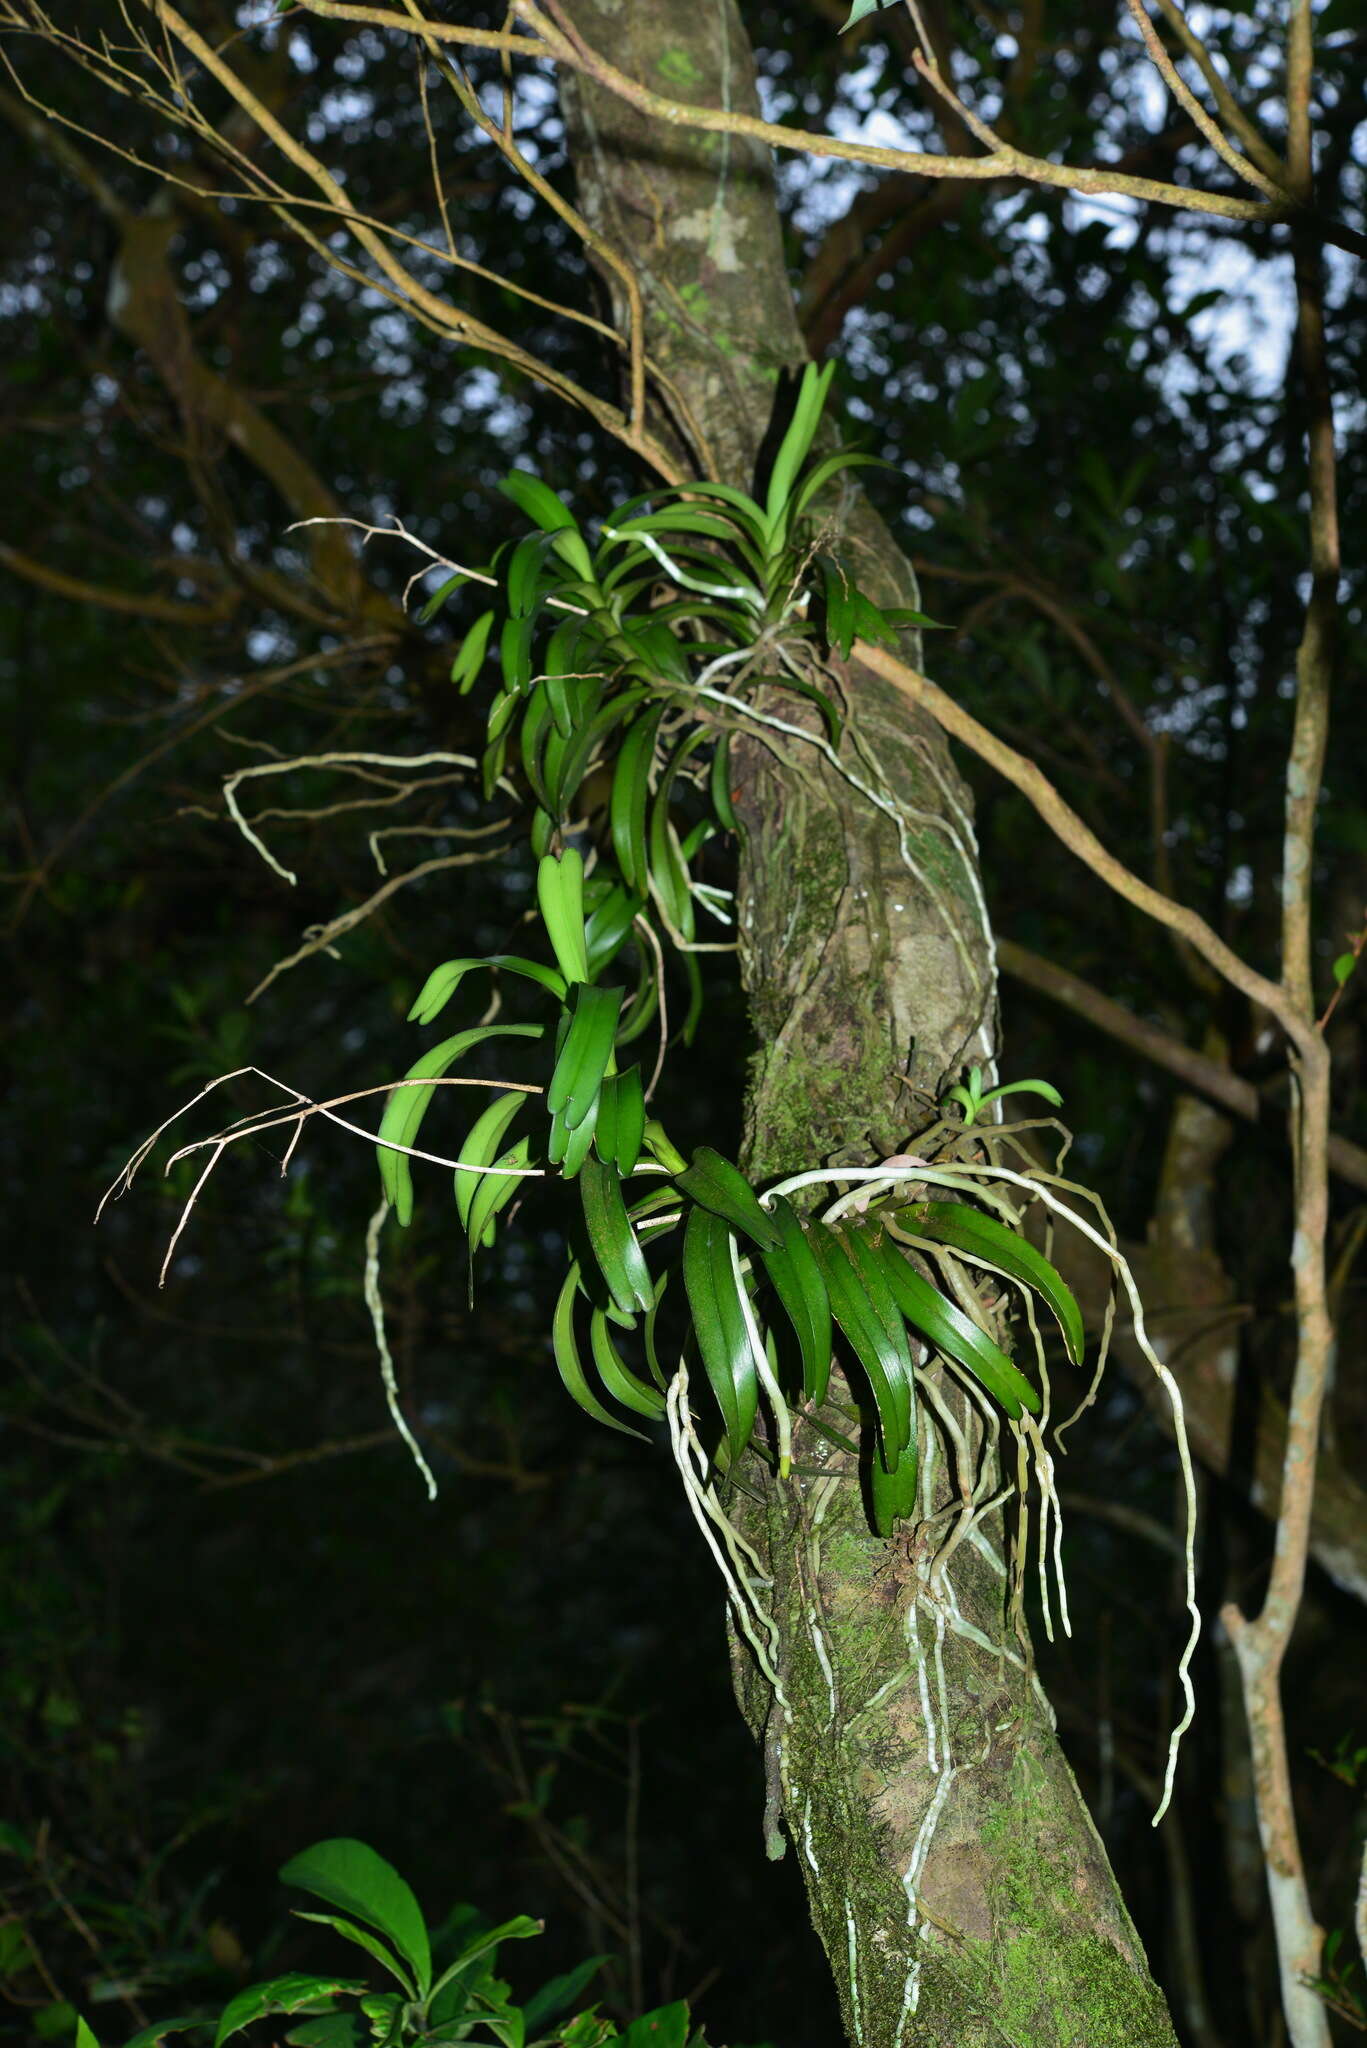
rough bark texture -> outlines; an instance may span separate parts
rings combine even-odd
[[[779,1818],[803,1865],[815,1922],[832,1966],[850,2039],[869,2047],[1172,2048],[1175,2036],[1007,1615],[1001,1527],[988,1522],[933,1574],[934,1539],[871,1537],[852,1459],[799,1425],[793,1479],[778,1484],[756,1460],[729,1508],[773,1582],[763,1595],[778,1629],[780,1698],[742,1651],[735,1658],[741,1704],[767,1755],[773,1847]],[[938,734],[919,726],[874,677],[838,677],[852,716],[838,771],[798,740],[756,741],[734,749],[738,806],[745,829],[738,900],[742,961],[757,1036],[747,1110],[747,1165],[757,1179],[828,1162],[870,1161],[898,1149],[917,1118],[910,1087],[936,1093],[967,1057],[991,1060],[996,989],[967,798]],[[581,202],[597,230],[629,257],[642,281],[650,352],[673,384],[672,427],[681,444],[701,433],[716,475],[750,485],[782,372],[803,360],[765,153],[735,138],[662,131],[580,80],[564,83]],[[733,0],[573,0],[567,9],[585,38],[641,79],[711,105],[753,106],[753,63]],[[882,602],[915,602],[912,573],[880,521],[856,498],[839,512],[862,557],[861,581]],[[953,1475],[923,1434],[935,1505],[949,1498]],[[795,697],[770,706],[802,724]]]

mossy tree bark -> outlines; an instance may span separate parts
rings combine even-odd
[[[853,1458],[799,1424],[793,1478],[780,1484],[757,1459],[729,1508],[761,1559],[779,1645],[777,1691],[740,1646],[735,1655],[738,1697],[766,1753],[771,1848],[798,1854],[851,2039],[867,2048],[1065,2048],[1173,2048],[1172,2026],[1008,1615],[1001,1520],[979,1525],[947,1566],[924,1531],[882,1542],[869,1535]],[[872,676],[851,672],[836,678],[850,716],[838,768],[799,742],[755,740],[732,750],[744,839],[737,901],[743,965],[756,1037],[747,1107],[746,1164],[757,1179],[827,1163],[871,1163],[899,1149],[914,1123],[915,1090],[935,1096],[968,1058],[993,1059],[996,981],[967,797],[940,737]],[[719,477],[751,486],[783,374],[805,360],[781,247],[769,154],[740,138],[663,129],[576,77],[562,85],[581,206],[636,270],[645,302],[648,347],[674,387],[658,425]],[[679,98],[745,109],[754,106],[754,61],[732,0],[569,0],[577,28],[625,70]],[[874,513],[853,493],[838,513],[862,559],[861,580],[883,602],[915,603],[913,572]],[[925,1440],[935,1507],[950,1497],[952,1465]]]

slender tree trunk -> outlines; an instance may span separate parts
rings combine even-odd
[[[762,1560],[779,1644],[777,1693],[740,1646],[734,1655],[739,1700],[766,1753],[770,1853],[797,1852],[851,2039],[865,2048],[1085,2048],[1172,2048],[1175,2035],[1007,1612],[1003,1529],[990,1520],[932,1573],[934,1542],[870,1536],[852,1458],[800,1424],[792,1480],[778,1483],[754,1460],[730,1512]],[[742,962],[757,1037],[747,1106],[746,1161],[757,1179],[824,1163],[870,1163],[899,1149],[915,1119],[915,1090],[935,1096],[969,1057],[989,1065],[995,1046],[995,974],[966,793],[939,738],[871,675],[840,677],[851,719],[838,769],[798,741],[780,761],[766,740],[733,749],[738,808],[745,826],[738,899]],[[649,349],[672,383],[666,430],[722,478],[750,485],[783,373],[805,359],[782,252],[768,153],[739,138],[662,129],[580,80],[565,78],[564,96],[582,207],[641,279]],[[577,28],[625,70],[681,99],[753,107],[755,67],[733,0],[568,0]],[[882,602],[915,602],[913,573],[876,515],[853,493],[839,514],[861,557],[861,581]],[[952,1467],[923,1440],[935,1507],[951,1497]]]

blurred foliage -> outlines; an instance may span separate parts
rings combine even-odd
[[[188,1178],[88,1218],[130,1147],[181,1097],[244,1061],[317,1093],[375,1086],[394,1072],[401,1018],[434,956],[517,949],[530,871],[516,859],[426,877],[245,1003],[272,967],[381,882],[366,834],[398,822],[434,836],[384,842],[392,868],[460,851],[474,810],[451,786],[388,809],[318,814],[365,791],[325,772],[294,778],[268,838],[300,883],[286,888],[223,819],[221,777],[268,753],[475,751],[478,721],[446,681],[461,608],[421,627],[399,602],[412,565],[399,543],[372,538],[352,614],[326,594],[284,502],[229,436],[187,417],[110,311],[133,244],[81,181],[7,113],[0,121],[1,281],[0,642],[8,740],[6,1238],[0,2030],[24,2041],[78,2003],[108,2038],[300,1960],[262,1874],[322,1833],[364,1835],[410,1874],[419,1892],[547,1918],[548,1968],[612,1950],[604,1995],[614,2016],[688,1996],[713,2036],[825,2048],[839,2028],[792,1866],[763,1861],[758,1768],[730,1699],[717,1591],[663,1454],[604,1437],[563,1402],[546,1343],[559,1247],[531,1194],[470,1309],[452,1230],[433,1202],[385,1263],[391,1338],[404,1401],[442,1485],[429,1506],[388,1426],[360,1284],[373,1164],[339,1131],[227,1163],[201,1198],[164,1291],[155,1278]],[[1305,566],[1302,394],[1290,340],[1286,233],[1007,185],[880,190],[875,174],[787,159],[780,172],[792,276],[815,340],[835,347],[845,425],[895,466],[868,486],[921,567],[937,679],[1045,767],[1123,859],[1170,882],[1262,967],[1275,946],[1284,752]],[[588,520],[641,486],[612,445],[541,392],[439,342],[238,207],[180,198],[160,214],[152,177],[73,134],[134,220],[157,222],[196,353],[278,426],[345,513],[486,556],[518,523],[494,487],[513,462],[539,470]],[[1195,2042],[1179,1961],[1186,1913],[1220,2037],[1271,2042],[1275,1970],[1226,1670],[1208,1635],[1174,1829],[1156,1841],[1146,1819],[1181,1631],[1153,1576],[1174,1511],[1174,1459],[1138,1394],[1121,1380],[1073,1436],[1064,1486],[1127,1515],[1070,1512],[1066,1544],[1077,1635],[1040,1658],[1063,1732],[1151,1956]],[[1210,991],[1163,935],[1120,913],[1009,791],[979,779],[979,839],[997,927],[1260,1082],[1274,1065],[1259,1021]],[[1122,9],[1060,0],[1036,49],[996,9],[944,8],[960,92],[1041,154],[1135,159],[1181,177],[1205,161],[1155,89]],[[410,52],[295,17],[243,44],[364,203],[420,235],[437,226]],[[1173,1087],[1075,1019],[1006,982],[1007,1078],[1045,1072],[1064,1088],[1083,1166],[1134,1240],[1153,1218]],[[1345,1920],[1363,1823],[1361,1789],[1318,1767],[1361,1725],[1362,1607],[1315,1573],[1287,1684],[1308,1865],[1325,1925]],[[811,123],[881,121],[932,143],[940,115],[908,68],[901,9],[834,33],[845,7],[749,5],[768,107]],[[1239,1129],[1219,1167],[1214,1240],[1239,1305],[1238,1474],[1261,1386],[1286,1386],[1285,1171],[1275,1134]],[[445,173],[463,244],[497,270],[590,307],[596,288],[561,227],[455,127]],[[1340,403],[1345,682],[1362,672],[1367,312],[1360,264],[1329,249],[1330,345]],[[1316,882],[1325,998],[1367,902],[1364,697],[1345,686],[1336,704]],[[1326,14],[1317,101],[1322,211],[1363,229],[1362,24]],[[744,1079],[741,999],[719,967],[707,1039],[676,1070],[661,1112],[679,1141],[728,1143]],[[1340,1365],[1332,1438],[1350,1471],[1367,1450],[1361,1197],[1335,1189]],[[1204,1485],[1203,1604],[1256,1596],[1268,1535],[1240,1483]],[[155,154],[151,124],[36,45],[11,41],[25,84],[87,128]],[[1278,10],[1209,9],[1214,47],[1277,138]],[[608,393],[608,352],[489,281],[464,279],[471,307]],[[1365,1139],[1359,977],[1332,1017],[1339,1129]],[[519,131],[561,189],[570,182],[553,96],[530,80]],[[210,610],[209,622],[82,603],[27,573],[34,561],[121,597]],[[192,11],[226,35],[231,15],[207,0]],[[264,1099],[244,1078],[223,1110]]]

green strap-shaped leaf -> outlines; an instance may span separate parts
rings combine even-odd
[[[769,1209],[783,1241],[779,1250],[761,1250],[762,1265],[794,1330],[802,1357],[804,1394],[819,1406],[825,1399],[829,1382],[832,1348],[832,1325],[829,1298],[822,1272],[795,1211],[785,1197],[776,1196]]]
[[[406,1154],[389,1149],[392,1145],[414,1146],[421,1124],[432,1099],[436,1086],[406,1086],[395,1088],[389,1099],[380,1126],[377,1156],[382,1185],[401,1225],[405,1226],[412,1220],[413,1188],[410,1162]],[[534,1024],[474,1026],[433,1047],[411,1066],[405,1081],[438,1081],[467,1051],[488,1039],[508,1037],[541,1038],[544,1027]]]
[[[890,1473],[896,1472],[903,1451],[912,1435],[913,1387],[905,1368],[905,1333],[900,1346],[892,1338],[870,1302],[862,1280],[842,1239],[824,1224],[814,1221],[808,1228],[808,1239],[825,1281],[832,1311],[868,1381],[874,1400],[885,1464]]]
[[[591,650],[593,639],[587,622],[580,615],[571,615],[562,619],[552,632],[544,657],[544,667],[547,675],[562,676],[574,674],[591,664],[578,659],[581,641]]]
[[[429,623],[455,593],[468,580],[463,573],[458,572],[445,579],[428,597],[416,614],[416,624],[423,625]]]
[[[560,765],[566,747],[579,725],[591,717],[594,706],[589,700],[590,685],[602,686],[596,677],[589,682],[549,671],[542,677],[541,686],[545,690],[555,730],[548,738],[543,758],[544,776],[553,793],[557,786]]]
[[[776,1221],[762,1206],[746,1178],[735,1165],[708,1145],[695,1149],[690,1167],[676,1175],[677,1183],[698,1203],[720,1217],[751,1239],[763,1250],[778,1251],[783,1247],[783,1236]]]
[[[649,797],[649,776],[654,757],[655,740],[664,707],[660,705],[637,716],[621,743],[614,772],[609,807],[609,822],[617,865],[628,887],[640,895],[648,888],[649,872],[646,826]]]
[[[689,1002],[678,1035],[685,1046],[691,1046],[703,1013],[705,996],[700,965],[696,953],[690,950],[679,955],[689,992]]]
[[[526,692],[533,681],[532,647],[536,623],[535,615],[509,615],[501,630],[499,649],[501,669],[506,687]]]
[[[543,688],[534,688],[523,701],[525,705],[519,735],[519,752],[524,772],[539,805],[548,812],[552,807],[544,770],[543,754],[554,728],[548,696]]]
[[[645,1125],[644,1142],[651,1155],[673,1176],[687,1170],[687,1164],[682,1155],[672,1143],[659,1120],[651,1117]]]
[[[598,750],[621,721],[630,716],[651,694],[645,685],[637,685],[618,693],[578,725],[547,778],[554,807],[561,818],[565,817]]]
[[[381,1932],[412,1969],[421,1996],[426,1994],[432,1982],[430,1944],[426,1925],[414,1893],[397,1871],[365,1843],[348,1837],[320,1841],[288,1861],[278,1873],[282,1882],[310,1892]]]
[[[892,1534],[897,1523],[914,1513],[917,1504],[918,1448],[914,1435],[903,1451],[894,1472],[890,1472],[885,1464],[880,1443],[875,1439],[870,1448],[868,1471],[871,1517],[876,1534],[886,1537]]]
[[[615,1164],[617,1119],[617,1078],[612,1075],[605,1075],[599,1091],[593,1143],[599,1160]]]
[[[709,788],[712,805],[718,821],[724,829],[733,833],[740,830],[732,799],[730,784],[730,734],[723,731],[716,741],[709,773]]]
[[[482,796],[486,803],[490,801],[505,770],[509,746],[509,730],[505,729],[483,750],[480,761],[480,780]],[[505,692],[499,701],[508,702],[511,694]]]
[[[641,1433],[612,1415],[593,1394],[585,1374],[574,1330],[575,1306],[580,1287],[580,1272],[577,1263],[572,1262],[558,1297],[552,1325],[552,1347],[557,1369],[564,1385],[578,1406],[591,1418],[609,1428],[644,1442],[648,1440]]]
[[[662,774],[651,809],[649,831],[649,857],[652,882],[670,922],[683,938],[692,941],[695,931],[694,911],[687,864],[680,850],[669,815],[673,783],[681,767],[707,736],[704,730],[699,729],[688,735],[675,750]]]
[[[486,736],[491,742],[503,737],[522,705],[522,700],[517,693],[504,690],[497,693],[491,702],[486,725]]]
[[[617,1169],[598,1158],[587,1157],[579,1176],[580,1196],[590,1247],[614,1302],[628,1315],[649,1310],[654,1297],[650,1273],[627,1212]]]
[[[757,551],[762,548],[765,536],[765,519],[761,507],[739,487],[706,480],[646,492],[621,507],[613,524],[615,534],[622,531],[622,521],[635,513],[638,507],[649,505],[669,509],[661,511],[660,516],[665,521],[673,517],[674,507],[686,508],[691,512],[704,511],[708,502],[727,506],[727,514]],[[606,541],[599,554],[606,555],[619,543]]]
[[[538,906],[560,969],[567,985],[589,981],[583,909],[583,859],[577,848],[567,848],[561,856],[544,853],[539,861],[537,875]]]
[[[668,551],[670,546],[670,536],[676,534],[693,535],[720,541],[737,549],[752,574],[762,573],[763,558],[748,539],[745,527],[725,514],[679,508],[647,514],[638,518],[614,521],[614,534],[620,539],[629,539],[642,534],[649,534],[660,539]]]
[[[516,618],[532,617],[539,610],[543,569],[552,544],[551,537],[543,532],[523,537],[515,546],[506,572],[505,587],[510,613]]]
[[[619,1053],[632,1043],[649,1028],[659,1009],[659,992],[653,960],[643,945],[637,952],[636,986],[625,1009],[625,1019],[619,1026],[616,1043]]]
[[[596,1096],[586,1116],[578,1126],[568,1132],[560,1164],[561,1175],[568,1180],[576,1178],[590,1153],[596,1125],[597,1101]]]
[[[1000,1349],[966,1314],[915,1271],[891,1243],[884,1239],[874,1248],[902,1313],[936,1350],[968,1369],[1014,1420],[1019,1418],[1023,1407],[1037,1413],[1041,1406],[1039,1393]]]
[[[599,973],[618,952],[631,931],[634,920],[644,907],[642,898],[633,895],[620,885],[614,885],[596,901],[586,922],[585,931],[589,978],[596,979]]]
[[[513,1120],[529,1098],[519,1092],[509,1092],[494,1099],[472,1126],[456,1158],[467,1169],[488,1167],[493,1164],[501,1144]],[[463,1228],[468,1228],[471,1206],[481,1181],[481,1175],[473,1170],[458,1171],[454,1174],[454,1193],[459,1217]]]
[[[797,475],[810,450],[834,373],[835,364],[833,359],[822,368],[810,363],[804,369],[791,420],[775,458],[769,481],[765,510],[769,529],[768,543],[771,554],[777,551],[787,538],[787,513]]]
[[[616,1076],[616,1106],[615,1163],[619,1174],[624,1178],[634,1172],[639,1161],[646,1119],[643,1087],[639,1068],[633,1065]]]
[[[595,1103],[604,1076],[612,1059],[617,1024],[624,992],[621,987],[599,988],[581,981],[570,991],[571,1024],[553,1071],[546,1098],[547,1109],[554,1115],[562,1113],[568,1130],[573,1131],[583,1121]]]
[[[723,1217],[694,1204],[686,1222],[682,1264],[686,1290],[698,1351],[721,1414],[727,1443],[733,1460],[741,1457],[752,1432],[758,1408],[759,1384],[731,1256],[731,1233]]]
[[[471,1203],[467,1223],[470,1257],[470,1293],[473,1298],[473,1262],[475,1250],[481,1246],[490,1247],[494,1240],[494,1225],[498,1215],[514,1198],[521,1188],[524,1176],[520,1170],[528,1168],[530,1161],[530,1139],[523,1137],[500,1155],[492,1164],[499,1170],[482,1175]]]
[[[541,480],[525,471],[515,470],[501,481],[499,488],[548,534],[553,536],[556,550],[576,574],[588,582],[593,582],[593,567],[587,548],[571,513],[554,491]]]
[[[830,646],[844,658],[848,658],[856,632],[851,599],[852,585],[841,564],[832,558],[824,555],[820,558],[823,575],[826,615],[826,633]]]
[[[1056,1268],[1024,1237],[981,1211],[962,1203],[924,1202],[896,1211],[895,1221],[906,1230],[950,1247],[974,1263],[998,1272],[1032,1290],[1045,1301],[1060,1326],[1068,1355],[1074,1364],[1081,1363],[1086,1343],[1082,1315],[1072,1291]]]
[[[613,1343],[603,1311],[594,1307],[590,1317],[590,1343],[595,1365],[606,1391],[624,1407],[652,1421],[660,1420],[665,1411],[665,1400],[661,1392],[637,1379],[622,1362]]]
[[[450,674],[452,683],[456,685],[462,695],[467,693],[477,678],[486,658],[492,629],[496,615],[493,610],[487,610],[477,618],[465,635],[453,660]]]
[[[794,498],[794,517],[800,517],[817,494],[838,474],[847,468],[859,466],[878,466],[888,468],[892,466],[883,459],[851,449],[842,449],[821,459],[805,474]]]
[[[866,1233],[856,1226],[848,1225],[836,1232],[857,1273],[870,1306],[897,1351],[902,1374],[909,1385],[914,1385],[914,1362],[902,1313],[882,1263]]]
[[[553,968],[517,955],[498,954],[490,956],[470,956],[443,963],[431,973],[408,1013],[408,1021],[425,1025],[433,1021],[450,1000],[466,975],[476,969],[503,970],[533,981],[563,1001],[566,991],[566,979]]]

